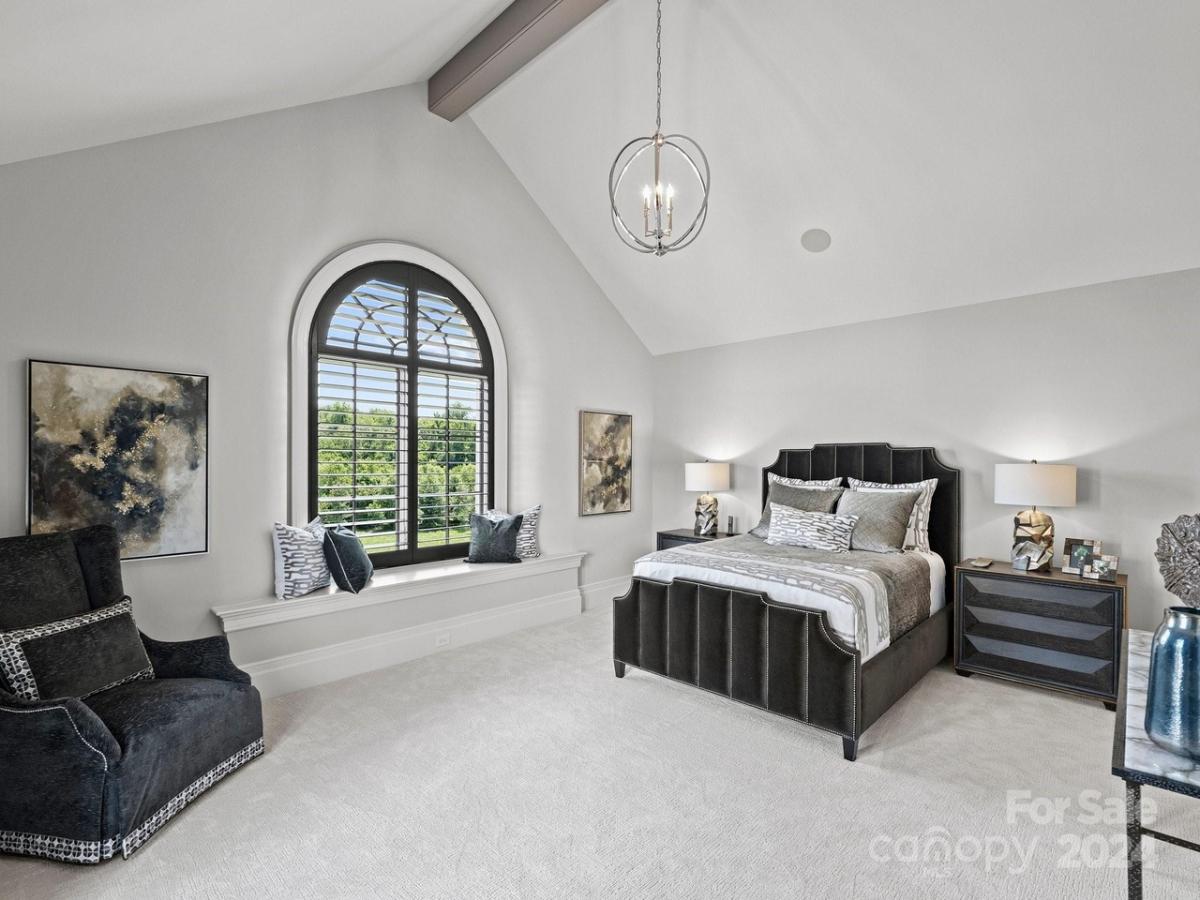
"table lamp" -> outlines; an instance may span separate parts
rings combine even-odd
[[[728,491],[730,486],[730,467],[728,463],[712,462],[685,463],[685,490],[702,492],[696,503],[695,511],[696,517],[694,533],[703,536],[717,534],[718,510],[718,501],[710,492],[717,491]]]
[[[1072,507],[1076,505],[1076,466],[1067,464],[1039,464],[1034,460],[1029,463],[996,464],[994,500],[997,504],[1026,506],[1030,507],[1015,515],[1011,566],[1015,569],[1037,571],[1049,569],[1053,556],[1054,531],[1053,520],[1048,514],[1039,510],[1037,506]]]

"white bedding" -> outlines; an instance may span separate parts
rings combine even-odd
[[[778,558],[754,558],[747,554],[743,565],[731,565],[727,559],[721,559],[719,568],[714,568],[715,557],[705,558],[705,544],[693,544],[675,551],[662,551],[644,556],[635,562],[633,575],[661,581],[681,578],[766,593],[774,602],[826,611],[830,625],[842,640],[858,649],[864,662],[890,645],[888,602],[884,581],[867,569],[848,564],[834,566],[797,560],[782,561]],[[910,549],[904,553],[919,555],[929,563],[930,616],[945,606],[945,563],[938,554]],[[861,599],[862,608],[833,591],[823,592],[819,587],[837,584],[849,589],[846,593]],[[846,554],[848,563],[857,554]]]

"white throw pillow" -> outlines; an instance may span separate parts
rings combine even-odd
[[[275,580],[275,594],[280,599],[292,599],[328,586],[331,578],[323,547],[325,529],[318,517],[301,528],[276,522],[273,531]]]
[[[853,515],[840,516],[833,514],[803,511],[787,506],[771,503],[770,508],[771,515],[767,543],[773,545],[791,546],[837,552],[844,552],[850,550],[852,534],[859,518]]]
[[[800,488],[821,489],[843,487],[843,480],[841,476],[825,480],[807,480],[787,477],[772,473],[768,473],[768,481],[783,484],[792,487]]]
[[[849,477],[850,489],[854,491],[919,491],[920,495],[911,513],[905,539],[904,549],[915,549],[927,552],[931,551],[928,532],[932,499],[938,483],[936,478],[912,483],[892,484],[864,481]]]
[[[516,548],[517,556],[522,559],[535,558],[541,556],[538,533],[539,519],[542,508],[540,504],[522,511],[522,523],[516,539]],[[484,514],[494,522],[507,517],[511,514],[499,510],[491,509]]]

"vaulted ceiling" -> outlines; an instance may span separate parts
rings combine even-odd
[[[651,351],[659,353],[936,309],[1200,265],[1200,4],[1178,0],[1139,4],[1123,0],[925,0],[916,4],[871,0],[664,0],[664,127],[699,139],[713,164],[711,215],[693,247],[659,260],[624,249],[608,220],[607,177],[612,158],[627,139],[654,130],[654,0],[611,0],[484,100],[469,114]],[[344,0],[338,4],[269,0],[209,0],[205,2],[17,0],[0,8],[0,163],[425,79],[507,4],[507,0]],[[833,246],[820,254],[801,249],[801,234],[816,227],[830,232]],[[1070,332],[1070,324],[1046,319],[1028,325]]]
[[[0,6],[0,164],[423,80],[508,4],[507,0],[122,0],[6,0]]]
[[[664,0],[664,128],[693,136],[702,144],[712,164],[711,212],[705,230],[694,246],[661,260],[624,249],[608,221],[607,177],[612,158],[627,139],[654,131],[654,0],[613,0],[475,107],[471,115],[643,341],[656,353],[912,313],[1200,265],[1200,3],[1114,0],[926,0],[917,4],[870,0]],[[816,255],[801,249],[801,234],[812,227],[829,231],[833,245]],[[1070,330],[1070,324],[1046,319],[1028,327]]]

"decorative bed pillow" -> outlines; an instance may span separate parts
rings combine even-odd
[[[471,538],[468,563],[518,563],[522,560],[517,554],[517,540],[522,524],[523,516],[519,514],[498,519],[493,519],[485,515],[473,513],[470,518]]]
[[[517,555],[523,559],[535,558],[541,555],[538,532],[540,515],[542,508],[540,504],[522,511],[522,524],[517,537]],[[508,517],[507,513],[492,508],[485,513],[487,517],[495,521]]]
[[[115,604],[55,622],[0,633],[0,665],[14,695],[29,700],[68,697],[84,698],[129,681],[154,677],[154,671],[132,616],[131,600],[127,597]]]
[[[330,572],[323,549],[325,529],[319,517],[302,527],[297,527],[275,522],[273,537],[274,542],[275,594],[280,599],[292,599],[328,586],[330,582]]]
[[[814,487],[789,485],[783,481],[770,480],[767,500],[760,521],[749,533],[763,539],[767,538],[770,526],[772,504],[782,505],[803,511],[829,513],[833,512],[844,489],[840,488]]]
[[[912,509],[920,497],[920,491],[864,491],[846,491],[839,500],[836,511],[839,516],[857,515],[859,521],[853,531],[850,549],[889,553],[902,552]]]
[[[898,484],[892,484],[862,481],[854,478],[849,478],[850,491],[920,491],[920,496],[911,513],[905,539],[904,549],[916,549],[928,552],[930,548],[928,532],[932,499],[938,483],[937,479],[930,479],[918,482]]]
[[[844,516],[826,513],[802,511],[778,504],[771,504],[771,518],[767,544],[792,546],[843,553],[851,548],[851,541],[858,519],[852,515]]]
[[[843,480],[841,476],[825,480],[807,480],[782,476],[775,473],[768,473],[768,482],[782,484],[796,488],[819,489],[839,488],[843,486]]]
[[[333,580],[340,589],[354,593],[360,592],[370,580],[373,574],[373,565],[367,552],[361,541],[353,532],[346,528],[331,528],[324,531],[323,548],[324,556]]]

